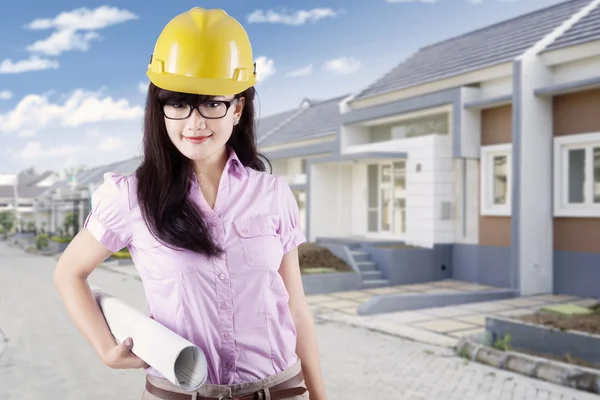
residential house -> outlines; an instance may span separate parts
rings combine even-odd
[[[125,160],[88,169],[80,172],[70,179],[64,179],[57,182],[38,195],[35,201],[35,213],[37,217],[38,223],[48,227],[47,230],[53,234],[58,234],[61,230],[64,231],[64,222],[67,215],[71,213],[75,214],[78,222],[78,226],[82,227],[91,209],[91,193],[104,182],[104,174],[108,172],[120,173],[125,175],[134,173],[140,162],[139,156]]]
[[[34,202],[36,197],[59,179],[58,174],[48,171],[41,174],[36,173],[34,169],[29,169],[15,174],[3,174],[0,177],[0,211],[11,211],[15,213],[16,221],[15,228],[21,231],[28,230],[36,226],[36,216],[34,210]]]
[[[339,104],[346,96],[339,96],[334,98],[325,100],[314,100],[306,99],[302,101],[298,109],[290,110],[264,118],[259,119],[258,126],[258,143],[259,151],[265,154],[272,165],[273,173],[284,177],[290,186],[299,205],[301,225],[302,230],[307,230],[307,211],[306,200],[307,176],[306,170],[307,160],[317,157],[327,156],[333,153],[337,147],[337,141],[339,137],[340,119]]]
[[[354,242],[362,257],[366,251],[376,256],[378,242],[399,242],[429,250],[431,261],[395,276],[389,265],[383,266],[388,279],[395,283],[413,279],[410,275],[420,274],[420,279],[444,276],[518,290],[523,295],[550,292],[600,297],[600,245],[596,238],[600,232],[600,12],[599,0],[570,0],[424,47],[367,87],[342,102],[340,135],[330,156],[309,159],[307,184],[308,234],[310,240]]]

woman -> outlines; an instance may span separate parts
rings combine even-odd
[[[195,8],[169,21],[158,39],[148,69],[150,82],[145,113],[143,161],[133,176],[106,174],[104,184],[92,194],[92,210],[83,228],[61,256],[54,274],[55,284],[74,322],[104,363],[113,368],[148,368],[144,399],[306,399],[320,400],[326,398],[320,367],[314,323],[305,299],[299,270],[297,247],[306,240],[298,225],[298,208],[289,186],[279,177],[264,172],[265,166],[257,154],[254,129],[255,74],[250,43],[242,26],[223,11]],[[133,354],[131,338],[117,345],[86,283],[87,276],[108,256],[124,247],[128,248],[142,279],[150,311],[154,319],[201,348],[208,358],[208,383],[196,393],[184,393]]]

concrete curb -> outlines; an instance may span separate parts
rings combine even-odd
[[[458,343],[455,350],[458,355],[483,364],[563,386],[596,394],[600,394],[600,370],[582,367],[511,351],[502,351],[484,345],[468,338],[461,338]]]
[[[500,338],[510,335],[512,347],[526,350],[542,354],[550,354],[558,357],[562,357],[567,354],[573,357],[582,359],[596,365],[600,364],[600,335],[593,334],[571,330],[564,331],[556,328],[531,323],[506,317],[494,316],[486,316],[486,331],[493,343]]]
[[[408,293],[386,294],[374,296],[360,305],[357,311],[359,315],[373,315],[394,312],[415,310],[454,305],[458,305],[515,298],[516,292],[510,289],[495,289],[493,290],[466,292],[440,293]]]

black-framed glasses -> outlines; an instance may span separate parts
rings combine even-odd
[[[206,119],[219,119],[224,117],[233,103],[238,100],[236,98],[231,101],[219,100],[211,100],[196,106],[192,106],[184,103],[169,103],[162,105],[163,113],[166,118],[174,120],[180,120],[187,119],[192,113],[194,109],[197,109],[201,116]]]

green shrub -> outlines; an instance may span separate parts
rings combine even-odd
[[[112,254],[112,257],[118,259],[127,259],[131,258],[131,256],[128,249],[126,248],[124,248],[119,251]]]
[[[58,236],[54,236],[50,239],[53,241],[59,243],[69,243],[72,239],[72,237],[64,237]]]
[[[36,236],[35,241],[35,246],[37,250],[41,250],[47,248],[49,244],[49,238],[47,234],[40,234]]]

